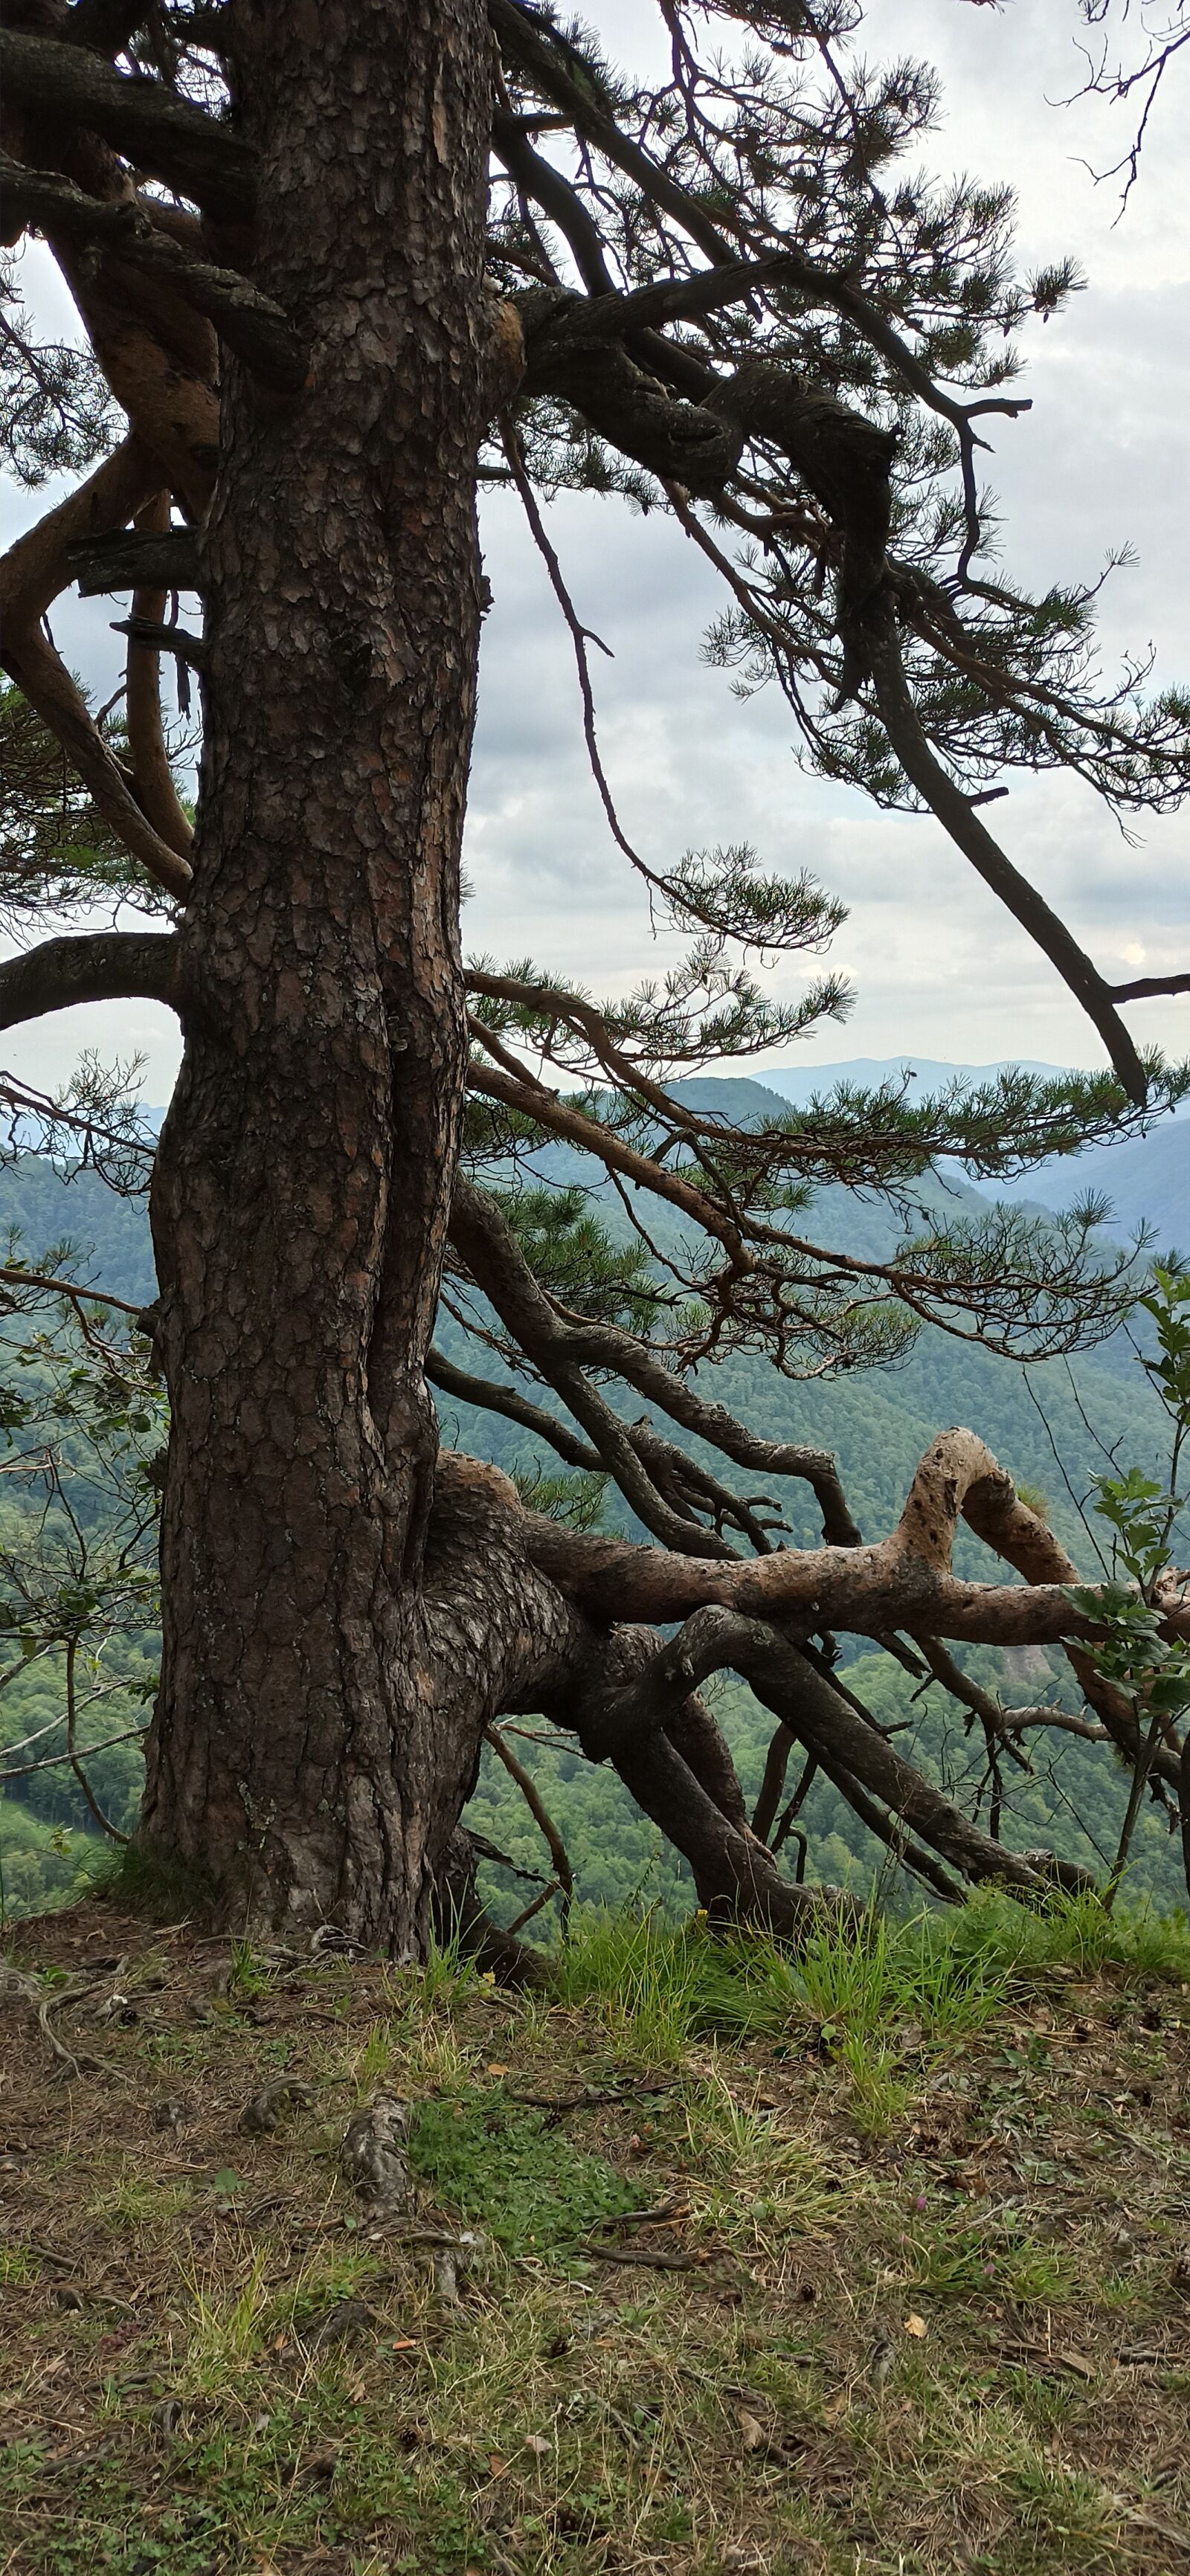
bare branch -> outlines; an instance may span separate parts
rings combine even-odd
[[[1053,964],[1097,1028],[1128,1098],[1143,1107],[1147,1096],[1146,1078],[1133,1042],[1115,1013],[1113,992],[1064,925],[1001,850],[964,795],[937,760],[925,736],[906,681],[890,605],[886,600],[870,642],[870,657],[880,711],[892,746],[908,778],[971,864]]]
[[[574,1889],[573,1873],[562,1837],[546,1809],[531,1775],[513,1752],[499,1728],[491,1724],[485,1730],[484,1739],[516,1783],[549,1849],[555,1875],[555,1885],[546,1893],[562,1892],[561,1918],[564,1931],[568,1920]],[[516,1931],[536,1908],[536,1904],[507,1929]],[[544,1893],[536,1902],[543,1905],[547,1898]]]
[[[53,1275],[27,1271],[7,1262],[0,1265],[0,1292],[6,1287],[61,1296],[81,1309],[93,1304],[102,1305],[129,1315],[139,1322],[144,1312],[143,1307],[107,1292],[85,1287]]]
[[[0,1030],[83,1003],[110,999],[151,998],[177,1008],[177,941],[172,933],[107,931],[64,936],[0,962]]]
[[[82,1765],[76,1744],[77,1714],[75,1676],[78,1640],[72,1636],[67,1642],[65,1656],[65,1679],[67,1712],[67,1758],[91,1812],[102,1831],[118,1844],[127,1845],[132,1839],[115,1826],[98,1803]]]

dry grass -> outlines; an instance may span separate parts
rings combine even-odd
[[[483,2569],[525,2576],[911,2576],[1190,2571],[1190,1988],[1144,1959],[1106,1967],[1000,1938],[966,1988],[822,1956],[801,1979],[754,1955],[728,1996],[720,1965],[638,1943],[635,1989],[607,1927],[573,1960],[563,2003],[517,2003],[439,1962],[427,1979],[364,1962],[261,1957],[94,1904],[20,1929],[14,1955],[24,1975],[81,1989],[48,2020],[81,2068],[52,2059],[27,1996],[5,1997],[0,2246],[5,2368],[0,2386],[0,2570],[54,2576],[463,2576]],[[338,2180],[337,2148],[348,2117],[377,2085],[415,2102],[416,2215],[374,2224]],[[288,2071],[306,2087],[265,2137],[240,2130],[241,2109],[263,2081]],[[481,2238],[455,2299],[420,2234]]]

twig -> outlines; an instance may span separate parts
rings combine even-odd
[[[77,1770],[77,1761],[69,1751],[52,1756],[45,1757],[28,1764],[0,1772],[0,1786],[52,1767],[60,1767],[69,1763]],[[146,1727],[134,1727],[82,1749],[87,1758],[134,1739],[141,1740],[147,1731]],[[58,1719],[52,1722],[58,1725],[62,1721]]]
[[[137,1318],[145,1311],[144,1306],[98,1290],[83,1288],[58,1277],[23,1271],[6,1264],[0,1267],[0,1288],[7,1285],[58,1294],[81,1306],[92,1303],[107,1306]]]
[[[485,1729],[485,1740],[506,1769],[520,1791],[548,1847],[555,1875],[555,1885],[540,1895],[507,1929],[512,1934],[546,1903],[547,1895],[559,1890],[562,1895],[561,1915],[563,1933],[567,1927],[574,1889],[573,1873],[565,1845],[559,1832],[544,1805],[532,1777],[506,1743],[498,1727],[491,1725]]]
[[[0,1963],[0,1973],[33,2009],[41,2031],[55,2058],[66,2066],[71,2076],[78,2077],[84,2071],[105,2072],[102,2062],[86,2054],[72,2052],[49,2026],[49,2013],[81,1999],[92,1990],[84,1981],[43,1994],[35,1982],[7,1963]]]
[[[561,1888],[561,1882],[556,1879],[546,1885],[522,1910],[511,1923],[502,1928],[506,1937],[515,1937],[544,1907]]]
[[[607,2089],[587,2087],[573,2094],[559,2097],[517,2093],[510,2098],[522,2105],[543,2110],[557,2119],[572,2110],[594,2108],[617,2103],[635,2097],[659,2097],[672,2089],[670,2082],[643,2081],[629,2082]]]
[[[588,2241],[577,2250],[585,2257],[607,2263],[677,2272],[685,2272],[703,2268],[714,2258],[710,2251],[695,2253],[672,2253],[632,2247],[610,2248]]]
[[[125,1847],[131,1842],[131,1836],[117,1829],[98,1804],[75,1749],[75,1736],[77,1713],[74,1675],[78,1643],[77,1637],[71,1637],[66,1644],[65,1671],[67,1734],[67,1758],[84,1795],[87,1805],[100,1827],[112,1839]]]
[[[624,2212],[610,2216],[597,2223],[602,2230],[667,2223],[689,2216],[689,2204],[675,2198],[671,2198],[650,2208]]]

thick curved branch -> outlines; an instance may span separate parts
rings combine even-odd
[[[904,672],[891,604],[885,599],[867,648],[878,705],[890,742],[907,777],[966,858],[1053,965],[1095,1025],[1128,1098],[1143,1108],[1147,1097],[1146,1077],[1134,1044],[1115,1011],[1113,992],[1057,915],[1007,858],[976,812],[934,755],[920,722]]]
[[[134,196],[112,202],[97,198],[52,171],[33,170],[6,154],[0,154],[0,187],[12,212],[55,234],[104,249],[128,266],[160,277],[214,324],[220,336],[252,372],[282,392],[297,393],[304,382],[307,364],[305,349],[282,309],[237,271],[193,256],[155,222]]]
[[[41,622],[52,601],[69,582],[68,548],[125,521],[160,488],[160,467],[149,446],[134,434],[97,467],[90,477],[7,551],[0,563],[0,662],[64,747],[104,817],[155,881],[184,903],[192,880],[189,865],[154,829],[141,810],[64,664],[42,632]]]
[[[96,54],[51,37],[0,31],[0,76],[12,101],[60,124],[96,132],[134,164],[139,172],[165,182],[214,217],[232,223],[250,223],[255,208],[255,153],[229,130],[157,81],[120,74]]]
[[[1000,1645],[1063,1643],[1090,1700],[1096,1677],[1084,1680],[1079,1642],[1096,1636],[1095,1620],[1071,1606],[1067,1589],[1075,1570],[1043,1523],[1017,1500],[1011,1480],[976,1435],[964,1429],[942,1433],[923,1456],[897,1529],[876,1545],[776,1552],[767,1557],[714,1566],[612,1537],[568,1531],[537,1515],[525,1515],[525,1541],[530,1557],[575,1603],[597,1617],[668,1623],[711,1604],[779,1622],[786,1633],[844,1629],[879,1638],[898,1630]],[[950,1554],[959,1517],[1026,1578],[1023,1584],[1002,1585],[957,1579],[950,1571]],[[1170,1612],[1163,1628],[1168,1637],[1190,1637],[1190,1605]],[[1129,1752],[1126,1728],[1113,1726],[1114,1738]]]
[[[0,963],[0,1030],[84,1003],[117,999],[143,998],[161,1001],[177,1010],[177,940],[172,933],[111,931],[62,936]]]
[[[834,274],[788,243],[778,252],[742,260],[695,197],[613,121],[559,59],[548,27],[510,0],[488,0],[492,23],[508,54],[572,123],[574,130],[639,185],[648,201],[667,210],[686,230],[712,265],[708,273],[643,288],[601,311],[599,328],[626,333],[682,317],[696,318],[766,286],[777,290],[783,282],[808,301],[837,311],[883,358],[920,401],[952,425],[959,441],[967,540],[959,564],[962,579],[981,535],[974,467],[974,418],[993,412],[1014,417],[1031,406],[1026,399],[998,396],[965,403],[938,386],[903,337],[848,277]],[[537,194],[529,179],[526,192]]]
[[[493,115],[493,142],[495,151],[519,189],[535,201],[566,238],[583,281],[591,294],[598,296],[614,293],[614,281],[607,267],[598,227],[580,198],[560,172],[533,149],[518,119],[510,110],[498,105]]]

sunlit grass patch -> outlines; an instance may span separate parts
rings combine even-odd
[[[180,2317],[179,2389],[218,2392],[262,2346],[271,2320],[266,2280],[269,2262],[267,2248],[254,2252],[240,2281],[228,2280],[226,2256],[212,2257],[202,2273],[191,2254],[181,2264],[183,2302]]]
[[[790,2134],[769,2110],[738,2096],[726,2074],[716,2070],[707,2082],[685,2088],[682,2102],[684,2142],[687,2151],[691,2213],[727,2233],[744,2233],[761,2243],[828,2234],[839,2224],[839,2199],[824,2179],[822,2157],[812,2141]]]

